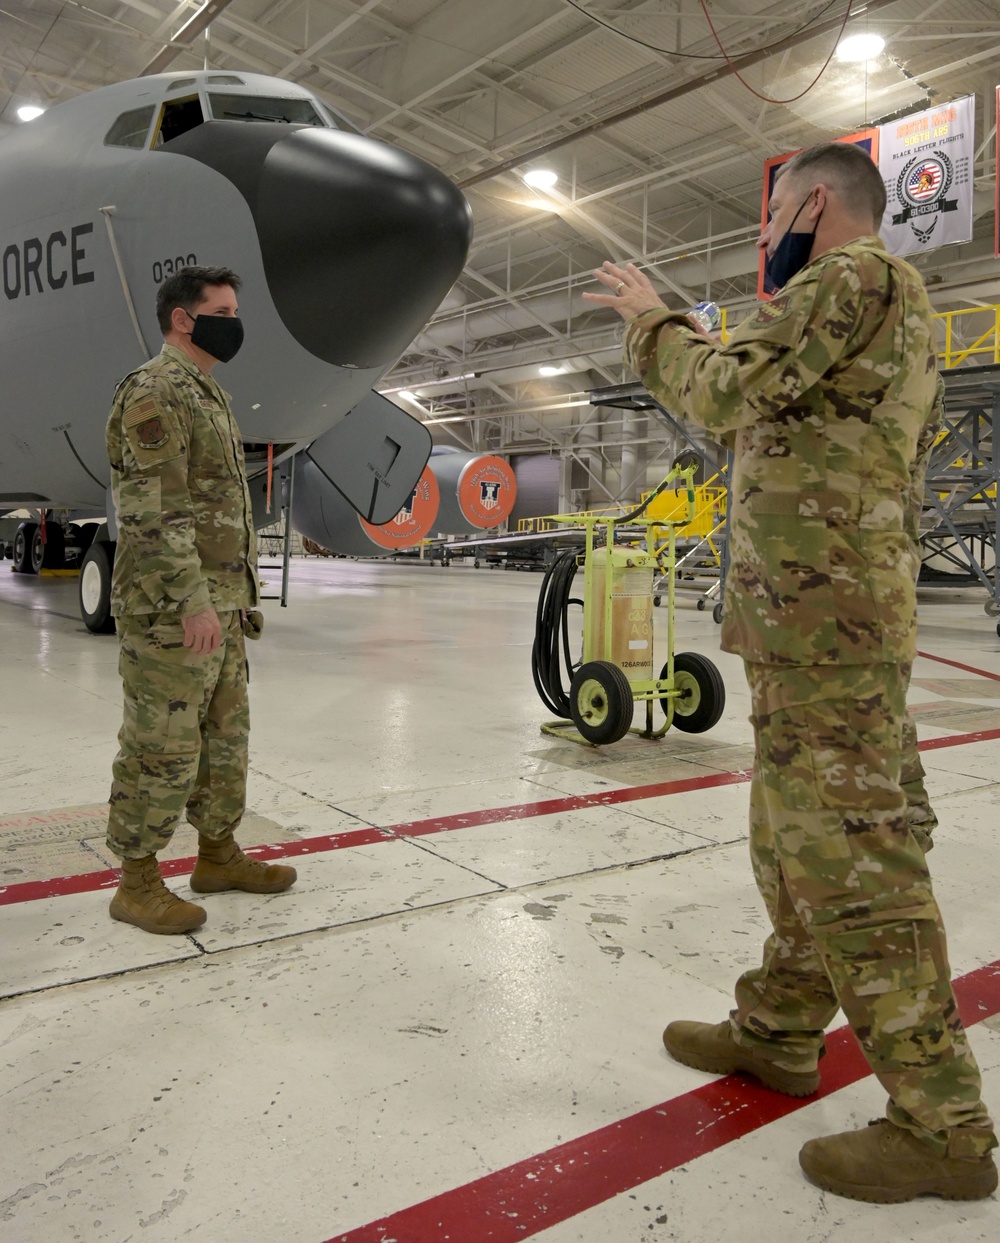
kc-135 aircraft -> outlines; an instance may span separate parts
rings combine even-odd
[[[370,523],[386,523],[404,506],[428,460],[432,442],[426,428],[372,389],[435,311],[464,265],[471,237],[471,214],[464,196],[443,174],[415,156],[360,134],[307,90],[289,82],[252,73],[166,73],[119,83],[62,103],[0,140],[0,247],[3,291],[0,313],[0,513],[24,506],[40,512],[40,521],[20,524],[14,543],[15,566],[25,572],[82,558],[80,609],[90,630],[107,630],[115,533],[103,433],[115,386],[124,375],[158,352],[162,343],[154,312],[157,285],[185,264],[225,265],[244,278],[239,302],[247,341],[234,363],[214,373],[231,395],[244,444],[257,513],[269,451],[275,463],[304,452],[317,467],[323,486],[343,494]],[[108,526],[78,520],[106,514]]]

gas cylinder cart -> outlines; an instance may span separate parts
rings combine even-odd
[[[595,745],[614,743],[631,731],[645,738],[661,738],[672,725],[691,734],[706,731],[719,722],[725,703],[725,687],[716,665],[697,652],[674,653],[676,530],[690,522],[694,511],[693,467],[675,467],[641,506],[623,515],[588,515],[564,519],[585,528],[585,545],[560,554],[549,569],[540,589],[531,666],[536,689],[548,709],[562,720],[541,725],[543,733]],[[653,627],[653,577],[666,586],[667,622],[667,660],[654,678]],[[688,504],[671,518],[643,519],[649,504],[672,483],[685,490]],[[572,660],[569,612],[575,606],[583,609],[582,660]],[[571,597],[572,581],[581,562],[585,570],[583,599]],[[632,727],[635,703],[645,703],[645,728]],[[666,719],[654,728],[654,704],[658,702]]]

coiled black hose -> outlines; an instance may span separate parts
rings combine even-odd
[[[571,597],[570,593],[581,548],[573,548],[557,556],[547,571],[540,589],[536,614],[536,626],[532,652],[532,674],[536,689],[545,706],[558,718],[571,719],[569,688],[562,679],[571,680],[575,667],[570,649],[569,608],[572,604],[583,608],[583,600]]]

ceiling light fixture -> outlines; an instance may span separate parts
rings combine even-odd
[[[558,181],[558,175],[551,169],[538,168],[530,170],[523,175],[524,184],[536,189],[547,190],[554,188]]]
[[[560,366],[548,365],[543,365],[539,367],[539,374],[544,377],[552,377],[560,375],[564,373],[564,369]]]
[[[35,119],[44,113],[45,109],[35,105],[25,105],[17,108],[17,116],[23,122],[27,122]]]
[[[877,34],[863,33],[850,36],[839,43],[836,50],[837,59],[846,62],[862,62],[876,58],[881,52],[885,45],[885,40]]]

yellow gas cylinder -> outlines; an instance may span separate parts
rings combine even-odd
[[[655,563],[649,555],[630,546],[615,545],[611,548],[594,549],[584,611],[584,661],[609,659],[623,670],[632,683],[653,678],[653,614],[652,591]],[[609,653],[605,642],[609,595],[610,596],[611,644]]]

